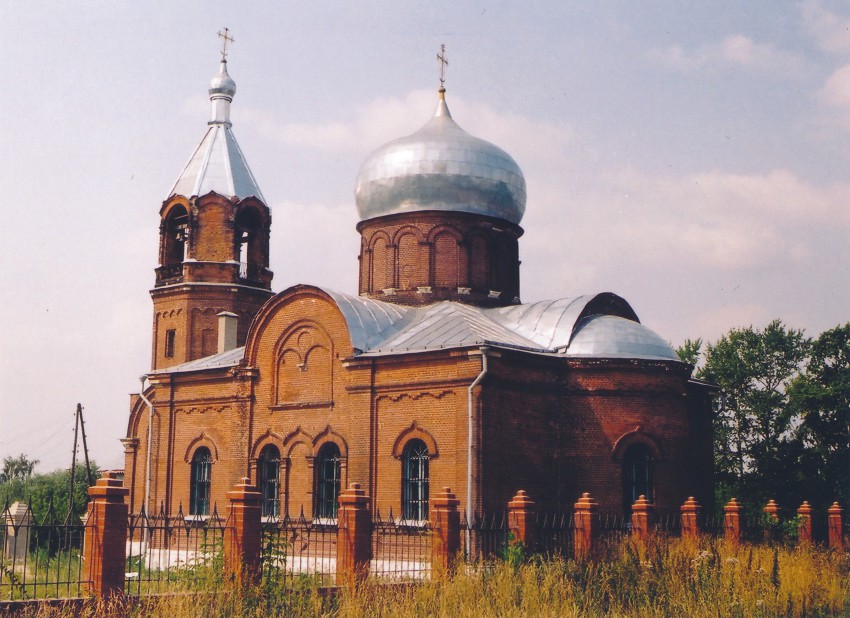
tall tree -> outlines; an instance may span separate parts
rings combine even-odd
[[[850,497],[850,322],[822,333],[812,344],[809,361],[803,373],[794,380],[789,391],[791,398],[791,406],[801,419],[797,432],[802,448],[800,465],[810,483],[809,491],[813,494],[810,498],[822,503],[838,499],[846,502]]]
[[[788,491],[787,465],[793,457],[794,414],[788,403],[788,387],[807,357],[810,341],[802,331],[788,328],[779,320],[775,320],[761,331],[750,327],[732,330],[715,343],[707,346],[704,366],[696,375],[721,387],[721,394],[716,403],[715,430],[715,465],[720,494],[733,490],[758,502],[769,497],[782,498]]]
[[[31,476],[35,467],[39,462],[37,459],[29,460],[25,454],[21,454],[16,457],[7,456],[3,460],[3,467],[0,473],[0,483],[7,483],[16,480],[25,480]]]

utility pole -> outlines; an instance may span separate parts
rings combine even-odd
[[[74,441],[72,452],[72,459],[70,471],[69,488],[69,503],[68,508],[69,515],[73,513],[75,505],[74,491],[77,454],[79,433],[82,431],[82,441],[86,471],[87,487],[93,484],[84,423],[82,406],[79,402],[76,407],[75,416]]]
[[[70,516],[74,510],[74,482],[77,454],[78,437],[79,427],[79,404],[75,415],[74,439],[72,451],[72,459],[70,471],[69,488],[69,496],[68,515]]]

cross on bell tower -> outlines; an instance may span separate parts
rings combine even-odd
[[[221,49],[222,60],[226,60],[227,52],[227,48],[228,42],[232,43],[236,40],[231,36],[229,34],[229,28],[225,27],[218,32],[218,36],[222,39],[222,51]]]

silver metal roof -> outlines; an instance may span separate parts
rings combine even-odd
[[[576,325],[574,334],[567,350],[567,355],[579,357],[657,359],[678,361],[679,357],[667,342],[653,331],[638,323],[618,316],[602,315],[592,315],[583,319]]]
[[[466,212],[491,216],[519,224],[525,211],[526,199],[526,184],[520,168],[507,153],[493,144],[472,136],[459,127],[452,118],[441,92],[436,112],[426,125],[414,134],[391,142],[377,149],[364,162],[357,177],[355,195],[360,220],[399,213],[432,210]]]
[[[224,368],[238,365],[244,356],[244,346],[223,352],[170,367],[157,370],[151,373],[158,374],[179,373]]]
[[[636,315],[624,299],[609,292],[500,308],[482,308],[449,301],[421,307],[408,307],[340,293],[321,288],[337,304],[346,322],[355,353],[367,357],[479,346],[502,347],[561,357],[626,358],[671,361],[680,360],[671,346],[651,330],[640,324]],[[161,370],[157,373],[171,373],[216,369],[238,365],[244,354],[244,347]]]
[[[252,196],[265,200],[231,129],[230,106],[237,86],[227,72],[226,61],[222,59],[218,74],[210,81],[211,118],[207,132],[185,166],[168,195],[182,195],[186,197],[201,196],[213,191],[227,197],[236,197],[240,199]]]

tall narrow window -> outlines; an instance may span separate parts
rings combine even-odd
[[[280,467],[280,451],[273,445],[267,445],[262,450],[257,462],[257,482],[262,498],[262,517],[277,517],[279,513],[280,496],[279,491]]]
[[[209,515],[210,499],[211,469],[212,459],[211,454],[209,449],[205,447],[199,447],[194,454],[191,463],[190,496],[190,515]]]
[[[189,219],[186,209],[181,206],[177,206],[170,211],[166,222],[164,234],[165,253],[163,266],[178,266],[184,261]]]
[[[262,220],[257,210],[253,208],[243,208],[236,216],[236,230],[235,247],[237,255],[237,260],[240,264],[240,278],[254,279],[257,275],[258,268],[264,265],[259,232],[262,227]]]
[[[315,496],[316,494],[315,518],[335,519],[337,515],[338,502],[341,480],[340,449],[335,443],[329,442],[322,446],[315,460],[316,480]]]
[[[646,446],[639,444],[632,444],[626,451],[623,458],[624,504],[624,510],[628,512],[639,496],[644,495],[649,502],[654,502],[653,471],[653,461],[650,451]]]
[[[176,330],[170,329],[166,330],[165,337],[164,355],[166,358],[170,358],[174,357],[174,350],[175,344]]]
[[[421,440],[413,439],[407,443],[402,453],[402,519],[420,521],[429,519],[429,455],[427,447]]]

